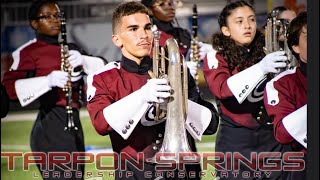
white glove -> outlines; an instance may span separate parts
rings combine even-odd
[[[168,98],[170,96],[170,92],[171,88],[168,84],[168,83],[167,79],[150,79],[141,89],[141,94],[145,99],[148,102],[164,103],[164,98]]]
[[[197,67],[198,63],[194,61],[188,61],[186,62],[188,69],[189,67],[190,73],[192,76],[194,78],[197,72]]]
[[[58,87],[62,88],[67,84],[68,78],[68,74],[67,72],[59,71],[54,71],[52,72],[47,76],[48,80],[48,85],[50,88],[53,87]]]
[[[74,68],[83,64],[84,59],[83,57],[78,51],[74,50],[70,50],[69,53],[68,62],[69,60],[70,65]]]
[[[276,68],[284,68],[286,65],[285,61],[287,60],[287,56],[285,55],[285,51],[277,51],[266,55],[259,63],[259,65],[261,69],[264,73],[264,74],[271,73],[276,73],[280,72],[280,70]]]
[[[198,43],[199,49],[200,60],[203,60],[207,53],[214,50],[212,46],[212,45],[201,42]]]

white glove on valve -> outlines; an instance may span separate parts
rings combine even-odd
[[[58,87],[62,88],[67,84],[68,78],[68,74],[67,72],[59,71],[53,71],[47,76],[48,80],[48,85],[50,88],[54,87]]]
[[[264,73],[264,74],[271,73],[278,73],[280,70],[276,68],[284,68],[286,65],[285,61],[287,60],[287,56],[285,55],[285,51],[277,51],[266,55],[259,63],[259,65],[261,69]]]
[[[200,60],[203,60],[207,53],[213,50],[214,50],[212,46],[212,45],[206,43],[200,42],[198,43],[199,49]]]
[[[69,53],[68,62],[69,60],[70,65],[74,68],[83,64],[84,59],[83,57],[78,51],[74,50],[70,50]]]
[[[141,96],[143,96],[147,102],[151,102],[162,103],[164,102],[164,98],[168,98],[170,96],[170,92],[171,88],[168,84],[168,83],[167,79],[150,79],[141,89]]]
[[[197,72],[197,68],[198,70],[197,65],[198,63],[194,61],[188,61],[186,62],[188,69],[189,67],[190,73],[192,76],[194,78]]]

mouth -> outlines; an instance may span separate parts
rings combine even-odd
[[[175,13],[174,12],[170,12],[166,15],[170,17],[175,17]]]
[[[245,32],[247,33],[242,34],[247,37],[251,37],[251,34],[253,33],[249,32]]]
[[[139,45],[137,46],[146,47],[150,47],[151,45],[151,43],[149,42],[142,42],[137,44]]]
[[[50,29],[55,30],[59,30],[60,32],[60,27],[56,26],[57,27],[53,27]]]

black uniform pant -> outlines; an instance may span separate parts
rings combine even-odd
[[[161,180],[192,180],[199,180],[200,178],[200,173],[201,169],[200,164],[186,165],[184,170],[166,171],[157,171],[156,168],[156,164],[154,164],[144,163],[144,167],[143,170],[139,169],[133,165],[129,163],[127,163],[126,167],[126,171],[122,171],[118,170],[115,171],[116,178],[114,179],[119,180],[154,180],[154,179]]]
[[[144,167],[143,170],[139,169],[131,164],[130,163],[126,163],[126,171],[122,171],[118,170],[115,171],[116,178],[114,179],[119,180],[143,180],[147,179],[154,180],[154,179],[161,180],[200,180],[201,167],[200,164],[185,164],[184,166],[184,170],[166,171],[157,171],[156,168],[156,164],[148,163],[144,163]],[[194,140],[192,136],[188,133],[187,132],[187,136],[188,142],[192,152],[197,152],[196,145]]]
[[[37,165],[44,179],[83,179],[84,173],[84,165],[77,164],[79,165],[72,164],[72,152],[85,152],[84,141],[82,128],[79,117],[79,111],[74,109],[73,113],[73,117],[75,125],[79,130],[64,130],[67,122],[66,112],[64,107],[54,107],[47,110],[41,107],[31,133],[31,148],[34,153],[36,152],[45,153],[47,156],[47,160],[43,166]],[[60,156],[59,154],[54,154],[56,159],[61,158],[65,158],[70,154],[70,159],[69,163],[65,160],[62,166],[61,163],[55,163],[59,165],[52,164],[48,157],[48,153],[53,153],[55,152],[67,154],[67,155]],[[53,169],[48,165],[52,165]],[[42,163],[45,161],[41,161]]]
[[[216,140],[216,152],[220,152],[224,154],[231,153],[233,157],[235,152],[239,153],[243,156],[250,161],[251,157],[255,155],[251,154],[255,152],[258,156],[260,152],[280,152],[281,154],[287,150],[288,146],[279,144],[274,137],[273,128],[273,124],[264,124],[260,125],[257,129],[250,129],[246,127],[240,125],[234,122],[229,118],[223,115],[221,121],[219,129]],[[217,176],[221,179],[272,179],[277,180],[286,179],[287,173],[280,170],[274,171],[260,171],[259,169],[253,170],[246,165],[242,163],[240,163],[239,169],[234,170],[234,165],[231,165],[231,170],[225,167],[226,163],[223,162],[218,164],[224,168],[217,169]],[[282,157],[273,157],[278,160]],[[272,157],[268,156],[269,160]]]

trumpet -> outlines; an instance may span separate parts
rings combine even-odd
[[[160,154],[173,153],[175,154],[175,156],[165,157],[161,156],[160,160],[162,158],[170,160],[175,160],[175,162],[179,162],[180,158],[178,155],[180,153],[185,153],[190,154],[190,158],[194,158],[196,155],[190,150],[190,146],[188,142],[187,137],[185,126],[185,122],[187,115],[188,84],[187,73],[187,66],[184,57],[179,53],[179,49],[178,44],[176,40],[171,38],[165,42],[165,46],[167,50],[168,58],[165,57],[164,51],[162,48],[161,53],[153,54],[153,61],[155,66],[153,68],[154,72],[150,73],[158,76],[158,78],[167,78],[172,88],[172,94],[167,100],[167,110],[166,108],[167,117],[164,138],[162,146],[159,151]],[[148,159],[147,161],[154,163],[159,163],[155,155],[154,157]],[[155,31],[155,43],[154,48],[158,48],[159,48],[157,39],[158,35]],[[165,60],[169,61],[168,63],[167,74],[166,74]],[[159,67],[159,58],[161,55],[161,62]],[[156,49],[155,49],[153,53],[160,52]]]
[[[287,41],[287,31],[289,23],[287,20],[283,19],[277,19],[279,12],[278,10],[274,10],[269,14],[272,16],[267,19],[266,33],[265,36],[265,45],[264,50],[265,54],[268,54],[276,51],[283,50],[284,50],[288,58],[287,65],[285,68],[280,69],[279,73],[275,74],[273,74],[273,77],[282,72],[293,67],[298,66],[298,62],[294,55],[292,53],[288,46]],[[283,37],[283,47],[280,46],[281,37]]]

